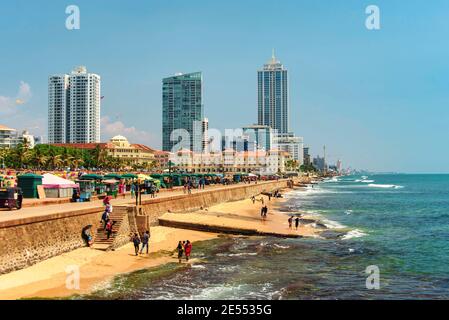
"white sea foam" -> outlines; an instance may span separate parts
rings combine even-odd
[[[379,188],[391,188],[396,189],[403,188],[403,186],[390,184],[368,184],[368,187]]]
[[[349,239],[362,237],[367,235],[367,234],[358,229],[354,229],[345,234],[342,238],[342,240],[347,240]]]
[[[375,181],[373,180],[362,180],[359,182],[366,183],[372,183]]]
[[[225,285],[223,286],[216,286],[208,287],[203,289],[197,294],[192,295],[189,299],[204,299],[208,300],[213,299],[211,300],[218,299],[222,299],[229,296],[238,296],[239,293],[244,292],[245,292],[246,285],[239,285],[235,286]]]
[[[322,223],[327,227],[330,229],[343,229],[348,227],[338,222],[332,220],[326,219],[321,219]]]
[[[195,269],[205,269],[207,268],[203,265],[192,265],[191,267]]]
[[[347,210],[344,212],[348,215],[352,214],[353,212],[353,210]]]
[[[284,246],[276,244],[273,245],[276,247],[282,249],[287,249],[291,247],[289,246]]]
[[[231,257],[234,256],[254,256],[258,254],[256,253],[238,253],[234,254],[229,254],[227,255]]]

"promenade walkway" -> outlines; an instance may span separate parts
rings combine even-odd
[[[96,209],[100,212],[104,208],[102,200],[93,200],[95,201],[76,203],[66,203],[50,205],[27,207],[17,210],[10,211],[7,209],[0,209],[0,228],[6,226],[10,222],[17,220],[24,220],[30,218],[37,218],[57,214],[62,214],[77,211],[83,211]],[[199,193],[212,190],[217,190],[225,188],[230,188],[239,185],[243,185],[243,183],[235,184],[229,186],[217,185],[209,185],[203,190],[192,189],[192,193]],[[112,205],[118,205],[135,204],[135,197],[133,200],[130,195],[127,195],[125,199],[120,197],[111,200]],[[179,195],[184,195],[183,189],[177,189],[177,190],[161,192],[158,194],[157,199]],[[142,202],[147,201],[152,199],[150,195],[142,195]]]

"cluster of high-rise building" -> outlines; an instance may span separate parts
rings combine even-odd
[[[219,153],[223,164],[226,153],[247,160],[243,161],[248,164],[242,171],[251,172],[254,165],[248,162],[252,155],[258,156],[264,152],[266,156],[275,155],[279,158],[295,160],[297,165],[312,164],[325,168],[324,158],[311,160],[308,147],[303,147],[303,138],[295,135],[290,129],[289,100],[289,82],[288,71],[276,57],[273,50],[272,58],[257,72],[257,123],[241,127],[238,135],[229,136],[223,135],[217,140],[213,134],[209,134],[209,121],[204,115],[203,92],[203,78],[201,72],[184,74],[180,73],[162,80],[162,151],[154,155],[166,163],[170,154],[176,157],[180,151],[183,156],[190,155],[191,161],[184,162],[191,164],[188,170],[197,171],[212,166],[203,164],[201,159],[209,159],[204,155],[212,153],[214,160]],[[48,81],[48,142],[52,144],[76,146],[76,145],[91,146],[100,143],[101,79],[99,75],[87,72],[86,66],[76,67],[70,74],[51,75]],[[196,154],[201,154],[199,163]],[[238,166],[231,171],[241,170]],[[257,160],[259,171],[261,162]],[[194,168],[195,164],[201,168]]]
[[[221,137],[221,152],[229,149],[239,152],[257,152],[262,151],[269,152],[275,150],[288,152],[299,164],[303,164],[303,139],[289,130],[289,88],[288,71],[276,58],[273,51],[272,59],[257,72],[258,96],[258,103],[257,124],[243,126],[239,136],[229,136],[225,135]],[[195,153],[206,153],[218,150],[209,148],[210,140],[208,134],[208,123],[204,116],[204,106],[202,102],[202,76],[200,72],[187,74],[178,74],[163,80],[163,112],[162,123],[163,151],[175,153],[183,149],[189,150]]]

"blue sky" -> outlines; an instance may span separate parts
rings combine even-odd
[[[423,172],[449,172],[448,124],[449,116],[449,19],[449,2],[444,0],[425,1],[377,0],[314,1],[286,0],[273,1],[239,0],[216,1],[210,0],[134,1],[43,1],[10,0],[0,2],[0,123],[17,128],[27,128],[35,134],[46,134],[47,100],[47,77],[51,74],[70,72],[76,65],[86,65],[90,71],[102,76],[102,95],[103,139],[121,133],[133,141],[160,148],[161,124],[161,79],[177,72],[203,71],[205,113],[214,129],[237,128],[257,121],[256,71],[270,58],[272,48],[276,49],[277,58],[289,69],[290,89],[291,128],[298,135],[302,136],[314,155],[321,152],[325,143],[331,160],[342,159],[345,165],[380,171]],[[381,30],[371,32],[365,28],[365,8],[372,3],[380,7]],[[81,30],[69,31],[65,28],[65,8],[72,4],[78,5],[81,12]]]

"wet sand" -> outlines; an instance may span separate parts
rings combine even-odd
[[[76,294],[85,294],[106,285],[117,275],[178,261],[176,256],[175,249],[179,240],[189,240],[195,242],[216,238],[219,234],[207,232],[156,226],[151,228],[150,254],[134,256],[134,246],[130,243],[114,251],[105,252],[89,248],[81,248],[44,261],[24,269],[0,276],[0,299],[14,299],[40,297],[42,298],[65,297]],[[249,199],[240,201],[223,203],[193,213],[167,214],[182,219],[210,225],[218,224],[238,228],[248,228],[284,234],[295,234],[303,236],[316,236],[320,231],[310,226],[302,226],[297,230],[288,228],[287,214],[276,211],[283,198],[268,200],[267,196],[258,195],[255,204]],[[79,266],[80,282],[80,289],[67,289],[66,282],[68,275],[66,269],[74,266]],[[266,221],[262,221],[260,215],[261,201],[262,197],[268,208],[268,215]],[[191,257],[195,257],[194,248]]]
[[[190,224],[194,229],[198,226],[200,230],[209,230],[220,229],[237,230],[263,234],[270,234],[288,237],[313,237],[318,235],[319,231],[310,225],[302,225],[296,230],[293,222],[292,228],[289,228],[288,221],[288,214],[277,211],[281,202],[283,202],[285,198],[271,198],[271,200],[266,196],[258,195],[254,204],[251,199],[247,199],[239,201],[223,203],[191,213],[167,213],[161,217],[170,227],[170,222],[176,223]],[[268,214],[265,220],[261,218],[260,211],[264,203],[268,208]]]

